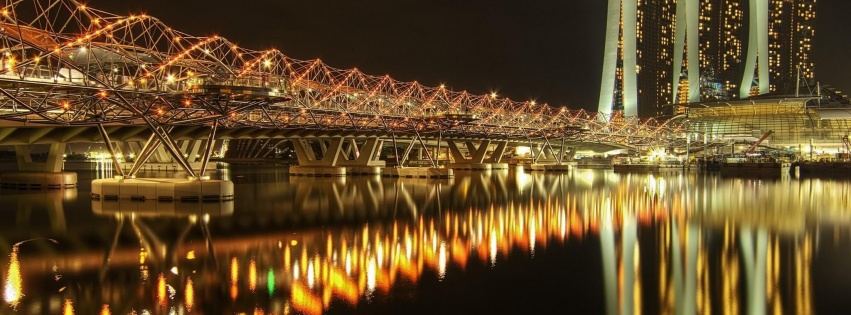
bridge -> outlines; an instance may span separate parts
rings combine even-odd
[[[458,163],[499,162],[507,147],[521,145],[533,147],[532,154],[562,163],[564,156],[582,148],[603,151],[620,148],[635,149],[665,146],[674,141],[683,141],[681,127],[658,121],[619,117],[525,101],[514,101],[494,94],[482,95],[394,80],[390,77],[365,74],[357,69],[337,69],[317,60],[297,60],[274,49],[258,51],[238,46],[222,36],[197,36],[181,32],[147,14],[119,15],[105,12],[73,0],[9,0],[0,13],[0,144],[24,145],[49,142],[54,162],[67,142],[104,142],[121,176],[132,177],[160,145],[190,177],[203,178],[216,139],[262,139],[268,147],[274,139],[291,140],[302,165],[331,166],[347,163],[364,167],[382,165],[375,154],[388,141],[395,148],[421,146],[431,166],[436,167],[434,155],[444,146]],[[134,165],[125,172],[120,166],[112,140],[142,142]],[[175,133],[187,139],[204,140],[196,165],[176,141]],[[45,170],[55,172],[55,163],[48,162]],[[16,146],[20,155],[27,149]]]

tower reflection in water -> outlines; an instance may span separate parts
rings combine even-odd
[[[561,176],[507,172],[462,174],[451,180],[356,178],[293,178],[286,181],[236,183],[237,203],[194,203],[92,202],[93,213],[113,223],[96,230],[106,246],[19,255],[21,244],[13,246],[4,273],[4,297],[9,306],[24,313],[107,314],[182,314],[236,312],[260,314],[321,313],[333,305],[355,309],[378,294],[389,294],[396,285],[417,283],[429,272],[441,279],[452,277],[450,266],[462,271],[473,261],[495,266],[518,250],[529,257],[550,246],[559,247],[571,242],[599,242],[606,313],[613,314],[637,314],[648,309],[671,314],[714,313],[763,313],[780,310],[798,313],[814,313],[811,268],[818,227],[826,223],[847,225],[849,184],[816,180],[790,180],[726,179],[688,174],[660,176],[578,170]],[[56,213],[56,194],[47,193],[35,199],[54,205],[48,210]],[[73,229],[51,221],[51,230],[74,236]]]

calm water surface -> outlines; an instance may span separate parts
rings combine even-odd
[[[616,174],[609,170],[576,170],[567,174],[543,174],[508,171],[461,173],[449,180],[397,179],[374,177],[322,178],[289,178],[286,168],[233,166],[214,175],[234,182],[236,201],[224,203],[98,202],[89,199],[90,180],[103,174],[80,174],[80,189],[60,191],[3,190],[0,196],[0,243],[4,302],[0,314],[552,314],[679,314],[846,313],[851,307],[851,181],[842,179],[774,178],[728,178],[710,174]],[[177,174],[145,174],[141,177],[181,176]]]

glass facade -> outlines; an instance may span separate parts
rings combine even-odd
[[[696,103],[683,106],[680,110],[686,113],[673,119],[676,121],[687,120],[690,131],[701,136],[696,141],[703,141],[702,135],[706,135],[707,142],[722,143],[734,143],[738,141],[752,142],[770,131],[774,132],[764,141],[767,146],[800,149],[804,146],[816,145],[830,152],[837,153],[844,149],[843,138],[851,134],[851,109],[819,108],[808,103],[815,101],[810,98],[794,98],[792,99],[769,99],[728,102]]]

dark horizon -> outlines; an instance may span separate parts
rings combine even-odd
[[[86,2],[91,7],[117,14],[146,13],[183,32],[201,36],[218,34],[243,47],[258,50],[274,48],[293,58],[306,60],[318,58],[332,67],[344,69],[357,68],[367,74],[388,75],[399,81],[417,81],[428,86],[446,85],[454,90],[480,94],[495,92],[516,101],[534,100],[540,103],[596,111],[599,94],[607,2],[586,0],[573,2],[549,1],[520,2],[503,0],[483,2],[457,2],[444,0],[408,2],[381,0],[352,2],[339,0],[323,1],[292,0],[288,1],[259,0],[236,3],[229,1],[111,1],[98,0]],[[851,8],[848,2],[819,2],[817,6],[817,24],[814,53],[816,81],[851,94],[851,81],[843,78],[851,71],[851,63],[836,63],[851,46],[851,39],[841,33],[851,27],[851,21],[839,15]]]

